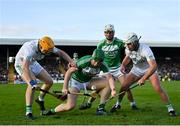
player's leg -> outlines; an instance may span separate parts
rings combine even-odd
[[[134,83],[140,78],[134,75],[134,74],[130,72],[131,73],[129,73],[125,75],[124,74],[124,79],[121,83],[121,87],[119,92],[122,92],[126,90]],[[111,108],[110,112],[112,112],[112,113],[116,111],[118,111],[116,110],[120,108],[118,103],[118,101],[116,106],[116,104]],[[120,94],[118,98],[119,102],[119,104],[122,100],[125,94],[126,93],[121,93],[123,94]]]
[[[97,91],[100,96],[100,102],[97,109],[96,114],[99,115],[105,115],[106,113],[105,106],[105,102],[109,97],[111,93],[111,90],[109,86],[108,81],[106,78],[102,77],[97,77],[99,78],[93,78],[90,82],[90,83],[87,87],[87,89],[91,89],[92,86],[95,86]]]
[[[107,80],[108,79],[99,77],[97,78],[93,78],[87,86],[87,89],[90,90],[96,91],[96,93],[101,93],[99,92],[107,86],[106,83],[107,83],[109,82]],[[80,104],[82,105],[78,108],[81,110],[83,110],[91,108],[92,102],[97,98],[91,97],[90,97],[87,102]],[[103,82],[99,82],[99,81],[103,81],[107,81],[107,82],[105,82],[105,85],[104,83],[102,84],[98,84]],[[96,89],[92,89],[92,87],[94,88]],[[101,97],[104,98],[104,96]]]
[[[130,105],[133,110],[138,110],[138,108],[135,101],[133,97],[132,91],[131,90],[127,90],[127,95],[129,102],[130,100]]]
[[[137,110],[138,109],[136,105],[136,102],[134,100],[133,95],[131,91],[132,90],[127,90],[127,97],[130,103],[130,105],[133,110]],[[125,78],[125,75],[124,75],[122,76],[121,76],[118,78],[120,82],[120,83],[124,83],[123,82]],[[120,100],[118,100],[116,105],[119,109],[120,107],[120,103],[118,107],[118,101]],[[120,93],[120,92],[119,91],[119,93]]]
[[[43,115],[52,115],[56,113],[61,112],[68,111],[72,109],[76,106],[77,95],[69,94],[68,93],[67,102],[65,104],[61,104],[56,107],[56,108],[48,110],[48,111],[43,112]],[[76,80],[71,78],[71,80],[69,82],[69,89],[68,89],[70,92],[79,93],[82,88],[83,90],[83,84],[85,83],[81,83]]]
[[[55,108],[55,112],[59,112],[68,111],[74,108],[75,108],[76,105],[77,95],[68,94],[68,96],[66,104],[62,104],[58,106]],[[75,92],[76,93],[81,92],[76,88],[73,87],[68,90],[71,92]]]
[[[102,77],[97,77],[99,78],[93,78],[90,82],[90,83],[87,87],[87,89],[91,89],[92,86],[96,87],[96,90],[100,96],[100,103],[104,103],[109,97],[111,93],[110,86],[109,88],[108,80],[106,78]]]
[[[168,111],[171,116],[175,116],[176,114],[171,104],[168,96],[164,89],[161,87],[160,81],[158,76],[157,73],[154,73],[150,78],[150,80],[155,91],[160,95],[162,100],[166,105],[166,106],[168,109]]]
[[[36,91],[32,90],[31,84],[30,86],[28,83],[29,83],[23,71],[22,66],[20,63],[19,65],[15,65],[15,68],[17,72],[27,84],[26,94],[25,93],[26,108],[26,114],[25,114],[28,119],[34,119],[32,112],[32,108],[34,93]],[[30,75],[32,79],[33,78],[34,81],[36,79],[34,74],[30,71]]]
[[[51,115],[61,112],[63,112],[71,110],[74,108],[75,108],[77,99],[77,95],[69,94],[68,93],[67,101],[64,105],[63,103],[59,105],[53,109],[47,110],[49,111],[44,111],[42,115]],[[77,88],[73,87],[69,88],[70,93],[71,92],[75,92],[76,93],[80,92]]]
[[[44,69],[41,70],[41,71],[36,77],[44,83],[41,87],[41,88],[45,90],[49,90],[53,84],[53,81],[51,77],[48,72]],[[44,97],[46,93],[44,92],[40,92],[39,98],[41,99],[39,100],[44,100]]]
[[[91,108],[92,104],[96,99],[96,97],[89,97],[87,102],[85,101],[87,97],[88,96],[84,96],[83,102],[82,103],[79,108],[79,110],[85,110]],[[92,90],[96,92],[94,93],[98,93],[97,90],[98,89]],[[96,87],[95,86],[95,88],[96,88]]]
[[[34,94],[35,90],[32,90],[32,89],[31,85],[28,84],[27,86],[26,93],[26,97],[25,95],[26,99],[26,117],[30,119],[34,119],[32,112],[32,107],[34,96]],[[35,80],[35,76],[31,73],[31,75],[33,79],[34,80]],[[24,80],[23,78],[24,78],[22,75],[22,78],[27,84],[28,83],[25,78]]]
[[[41,88],[45,90],[49,90],[53,83],[53,81],[51,77],[45,69],[40,66],[37,66],[36,69],[36,71],[39,69],[40,72],[36,72],[37,73],[39,73],[35,76],[44,83],[41,87]],[[41,112],[41,115],[42,113],[45,109],[44,102],[44,98],[46,93],[44,92],[40,92],[39,96],[38,97],[35,101],[39,104]]]

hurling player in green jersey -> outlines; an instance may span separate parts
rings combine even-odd
[[[76,62],[77,67],[70,67],[67,71],[65,75],[64,83],[62,91],[63,93],[68,94],[67,101],[65,104],[61,104],[59,105],[55,108],[45,112],[44,115],[49,115],[54,114],[58,112],[62,112],[71,110],[76,107],[77,95],[72,94],[75,93],[79,93],[82,89],[86,90],[91,90],[91,87],[94,86],[96,87],[96,90],[100,96],[100,103],[97,109],[96,114],[99,115],[104,115],[106,114],[105,107],[105,102],[109,97],[111,93],[111,97],[116,95],[115,85],[114,84],[114,80],[112,76],[109,72],[109,70],[107,66],[103,62],[104,55],[103,51],[99,49],[95,49],[92,56],[90,55],[85,56],[77,60],[77,64]],[[100,72],[101,70],[105,73],[101,76],[103,77],[97,76]],[[74,92],[72,93],[67,93],[69,92]]]
[[[101,40],[97,46],[97,48],[102,50],[104,52],[105,58],[104,56],[104,61],[108,66],[110,70],[110,72],[116,80],[120,80],[118,81],[122,84],[124,80],[124,75],[120,70],[121,63],[124,57],[125,51],[125,47],[123,41],[115,37],[114,38],[115,32],[115,30],[113,25],[111,24],[107,24],[105,27],[104,31],[105,39]],[[135,110],[137,109],[136,104],[133,98],[132,92],[129,89],[127,92],[128,101],[129,99],[130,103],[130,104],[133,110]],[[115,104],[110,111],[111,112],[117,111],[116,110],[121,108],[120,102],[122,101],[119,98]]]

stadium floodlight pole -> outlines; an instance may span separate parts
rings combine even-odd
[[[113,97],[111,97],[105,101],[105,104],[116,97],[117,97],[122,94],[126,92],[128,92],[126,91],[134,88],[140,85],[138,84],[134,84],[132,85],[128,88],[128,89],[123,91],[119,93]]]

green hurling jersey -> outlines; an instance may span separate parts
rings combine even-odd
[[[100,73],[100,71],[107,72],[109,71],[108,66],[103,63],[99,66],[101,67],[96,67],[96,68],[92,66],[90,62],[92,58],[91,55],[86,55],[88,56],[83,56],[82,58],[78,59],[76,65],[77,63],[78,70],[72,74],[72,78],[82,83],[90,81],[95,75]]]
[[[98,49],[102,49],[104,53],[105,57],[104,56],[104,61],[108,66],[108,67],[112,68],[116,68],[119,67],[124,57],[125,51],[125,49],[123,41],[115,37],[113,41],[111,43],[107,43],[107,40],[105,39],[99,42],[99,44],[97,46]]]

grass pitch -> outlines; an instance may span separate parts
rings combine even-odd
[[[91,108],[87,110],[79,110],[78,107],[82,102],[84,97],[79,96],[77,107],[73,110],[68,112],[60,113],[56,115],[50,116],[39,116],[40,110],[36,103],[33,104],[33,113],[36,118],[34,121],[26,120],[25,116],[25,95],[26,85],[1,84],[0,85],[0,125],[44,125],[42,124],[51,125],[179,125],[180,123],[180,82],[163,82],[162,85],[168,94],[178,114],[179,113],[177,117],[168,117],[167,109],[160,99],[160,97],[153,89],[151,85],[147,82],[145,86],[134,88],[132,91],[137,104],[140,109],[137,111],[131,110],[127,97],[123,98],[122,107],[118,112],[112,114],[108,113],[108,115],[102,116],[96,116],[95,114],[99,99],[96,100]],[[55,98],[51,96],[47,95],[45,98],[45,105],[47,109],[53,108],[62,102]],[[108,112],[116,100],[114,98],[112,101],[108,102],[106,106],[106,109]],[[51,90],[56,90],[61,89],[62,85],[60,84],[54,84]],[[38,92],[36,92],[36,97],[38,96]],[[117,88],[119,88],[119,84],[117,84]]]

